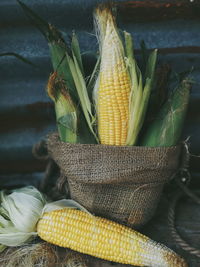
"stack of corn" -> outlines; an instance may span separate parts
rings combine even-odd
[[[42,194],[35,187],[26,187],[7,193],[1,190],[0,195],[1,206],[0,209],[0,242],[2,250],[9,246],[19,246],[28,241],[37,235],[44,240],[56,245],[73,249],[77,251],[104,259],[121,263],[139,266],[175,267],[186,267],[187,265],[184,260],[171,250],[164,246],[151,240],[147,237],[129,228],[103,218],[97,217],[89,213],[77,203],[71,200],[62,200],[54,202],[47,202]]]
[[[110,6],[102,4],[95,10],[94,15],[100,55],[89,80],[85,76],[79,44],[75,33],[72,34],[71,45],[67,46],[59,31],[53,26],[48,24],[25,5],[18,1],[28,15],[48,40],[54,71],[50,77],[47,89],[48,94],[53,100],[55,104],[56,117],[60,139],[65,142],[76,143],[98,143],[106,145],[116,145],[169,146],[176,145],[179,140],[189,99],[190,85],[189,81],[185,80],[173,93],[158,114],[151,126],[146,130],[145,134],[141,134],[145,119],[151,114],[146,114],[148,109],[149,101],[152,90],[155,84],[154,77],[157,55],[157,49],[150,54],[142,74],[137,64],[133,51],[133,47],[131,35],[125,31],[121,35],[117,28],[116,22]],[[93,100],[91,95],[91,91],[93,91]]]
[[[172,93],[157,115],[152,124],[147,129],[145,135],[139,140],[139,136],[144,122],[145,116],[148,117],[146,113],[151,92],[154,85],[154,77],[157,54],[157,50],[154,50],[150,55],[146,63],[145,73],[143,75],[137,65],[133,52],[133,47],[130,33],[124,32],[124,43],[117,30],[115,19],[110,9],[104,6],[96,9],[95,16],[100,46],[100,68],[95,87],[95,96],[97,111],[98,135],[101,144],[112,145],[133,145],[150,146],[154,147],[159,146],[171,146],[175,145],[179,142],[190,95],[191,84],[187,77]]]

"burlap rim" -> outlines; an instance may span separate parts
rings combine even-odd
[[[165,169],[172,170],[177,169],[177,161],[180,155],[181,145],[168,147],[151,147],[129,146],[111,146],[96,144],[71,144],[60,141],[58,133],[53,133],[48,136],[48,150],[50,155],[56,162],[63,172],[69,175],[74,181],[84,183],[104,184],[108,183],[130,183],[130,177],[129,173],[132,172],[131,168],[126,167],[133,164],[134,172],[138,172],[138,176],[132,176],[131,183],[139,184],[142,182],[139,176],[143,176],[143,172],[148,172],[151,179],[145,181],[145,183],[152,184],[169,181],[171,176],[167,178],[159,174],[160,178],[156,177],[154,178],[152,174],[158,171],[160,174],[160,170],[165,171]],[[97,179],[92,179],[83,173],[91,173],[98,175],[102,172],[105,178],[101,177]],[[133,153],[136,155],[143,155],[142,159],[133,158]],[[119,160],[121,168],[120,170],[111,166],[117,166]],[[126,159],[124,163],[124,168],[122,162],[123,159],[123,154],[126,155]],[[62,159],[66,159],[66,153],[70,154],[67,156],[69,163]],[[120,180],[119,172],[123,173],[122,179]],[[126,181],[126,174],[128,178]],[[145,169],[143,168],[145,163]],[[75,175],[72,175],[74,171]],[[70,172],[69,169],[69,164],[70,166]]]

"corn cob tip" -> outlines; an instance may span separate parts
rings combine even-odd
[[[115,18],[114,14],[116,10],[116,5],[113,3],[100,3],[94,10],[94,15],[100,17],[109,17],[113,19],[114,21],[115,19]]]
[[[168,265],[165,266],[167,266],[174,267],[172,266],[177,267],[188,267],[188,265],[184,259],[178,255],[174,253],[170,255],[167,255],[167,252],[165,256],[164,254],[164,258],[165,258]]]
[[[149,239],[146,244],[145,247],[146,249],[148,246],[148,249],[146,250],[149,256],[149,259],[151,259],[149,262],[150,266],[165,267],[186,267],[188,266],[185,260],[177,254],[174,251],[162,244],[157,243],[157,244],[153,241]],[[156,263],[157,261],[157,265]]]
[[[102,3],[104,4],[99,4],[95,10],[94,11],[94,22],[97,38],[99,42],[100,46],[100,50],[101,50],[101,46],[104,38],[105,38],[106,31],[108,23],[112,25],[114,26],[112,27],[116,27],[116,22],[114,14],[113,16],[114,6],[110,4],[108,4]]]

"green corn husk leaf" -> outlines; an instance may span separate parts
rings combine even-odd
[[[154,86],[154,82],[155,70],[157,58],[157,49],[155,49],[149,56],[148,60],[147,62],[145,79],[146,79],[145,85],[143,91],[143,99],[141,109],[141,118],[140,116],[141,125],[140,130],[143,124],[145,119],[146,113],[148,107],[150,96],[151,93]]]
[[[50,53],[52,61],[54,71],[56,71],[61,79],[65,82],[66,86],[67,87],[72,98],[77,104],[78,102],[78,97],[75,90],[75,86],[74,82],[69,66],[66,56],[66,51],[67,51],[65,43],[63,41],[59,41],[59,42],[55,43],[57,42],[49,43],[49,45]]]
[[[145,70],[148,60],[148,51],[145,43],[143,39],[140,44],[141,49],[142,61],[142,71],[144,74]]]
[[[77,93],[79,100],[81,104],[82,112],[80,112],[79,117],[78,139],[80,143],[96,143],[98,142],[97,137],[94,131],[94,127],[93,126],[96,120],[92,113],[92,107],[91,102],[89,96],[90,91],[93,89],[89,87],[92,85],[92,81],[90,77],[90,80],[91,84],[86,85],[86,83],[84,77],[84,72],[82,59],[78,40],[76,35],[73,31],[72,37],[72,41],[71,43],[73,62],[75,67],[75,71],[71,72],[75,83],[75,86],[77,86],[80,81],[80,86],[76,87]],[[98,66],[95,66],[95,67],[92,74],[92,77],[96,71],[97,73],[97,68]],[[67,54],[68,64],[70,64],[69,59],[71,62],[71,57]],[[89,116],[87,116],[87,115],[87,110],[89,114]],[[88,125],[90,130],[89,132],[88,130]]]
[[[75,112],[71,112],[57,119],[58,133],[59,131],[60,140],[64,142],[73,143],[77,143],[77,134],[76,130],[77,126],[76,122],[77,120],[76,114]]]
[[[101,59],[99,55],[98,54],[97,60],[92,73],[88,82],[87,89],[88,87],[88,93],[91,93],[91,98],[93,101],[94,105],[94,109],[96,112],[95,117],[96,122],[97,120],[97,111],[98,107],[97,102],[98,97],[97,97],[99,86],[99,79],[100,65]]]
[[[87,90],[86,83],[83,77],[77,61],[75,56],[73,53],[73,59],[69,56],[67,55],[68,60],[71,72],[75,82],[76,88],[80,101],[83,112],[84,115],[88,125],[91,132],[95,138],[98,143],[98,139],[95,133],[93,127],[94,122],[95,124],[95,118],[92,113],[92,109],[90,100],[88,94]]]
[[[156,49],[154,50],[153,51],[149,56],[146,67],[145,77],[145,81],[147,78],[151,79],[151,84],[153,81],[155,70],[156,63],[157,57],[157,49]]]
[[[129,107],[129,115],[130,113],[128,132],[126,143],[126,145],[136,145],[140,131],[143,125],[146,113],[149,100],[150,94],[153,84],[154,77],[155,67],[157,56],[157,50],[154,50],[150,55],[148,59],[146,67],[146,71],[144,79],[145,83],[143,87],[143,79],[142,74],[138,66],[134,57],[132,39],[130,33],[124,32],[125,43],[125,47],[127,59],[127,63],[131,79],[131,84],[132,84],[130,96]]]
[[[72,52],[74,55],[77,61],[82,74],[84,77],[84,70],[82,60],[80,49],[79,43],[76,35],[74,31],[72,34],[71,48]]]
[[[98,74],[100,70],[100,56],[98,56],[97,60],[92,73],[88,82],[87,86],[88,92],[92,92],[93,88],[94,89],[96,82],[98,78]]]
[[[63,208],[71,208],[80,210],[85,212],[91,215],[93,215],[90,212],[81,205],[75,201],[71,199],[64,199],[60,200],[49,203],[46,204],[43,209],[42,214],[46,212],[50,212],[55,210],[59,210]]]
[[[73,55],[73,62],[71,59],[71,63],[70,67],[72,71],[72,74],[76,83],[76,87],[82,106],[82,108],[87,110],[88,114],[92,117],[92,112],[90,99],[89,99],[88,95],[85,81],[83,77],[80,69],[76,58],[74,54]]]
[[[147,109],[147,113],[141,133],[140,139],[142,139],[142,136],[145,134],[146,130],[151,124],[157,115],[163,105],[167,100],[168,90],[167,90],[169,83],[170,74],[171,70],[170,66],[167,64],[166,64],[159,66],[156,70],[154,84],[153,84],[149,100],[149,103]]]
[[[132,38],[130,34],[130,33],[124,31],[125,44],[125,48],[126,54],[128,61],[129,71],[131,79],[132,88],[131,91],[132,96],[131,103],[133,98],[134,100],[134,95],[137,91],[138,89],[139,79],[141,74],[136,62],[134,55],[134,50],[133,45]]]
[[[180,139],[184,122],[185,117],[187,110],[190,94],[191,87],[191,83],[189,79],[185,79],[174,91],[171,95],[167,101],[163,106],[155,119],[147,130],[141,142],[141,146],[148,146],[152,147],[163,146],[171,146],[176,145]]]
[[[140,74],[139,80],[139,84],[137,90],[133,95],[132,97],[134,100],[130,102],[133,102],[133,104],[130,108],[130,116],[129,123],[128,134],[127,138],[126,145],[135,145],[137,140],[139,131],[141,127],[140,118],[141,109],[141,105],[143,98],[142,80],[142,76]]]

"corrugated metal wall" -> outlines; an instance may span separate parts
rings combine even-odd
[[[0,53],[7,52],[15,52],[34,62],[38,67],[34,68],[21,62],[14,57],[0,57],[0,66],[1,85],[0,94],[0,173],[4,174],[19,173],[30,173],[43,170],[43,165],[32,158],[31,149],[32,145],[43,137],[50,131],[55,129],[55,124],[53,107],[45,93],[45,87],[51,68],[48,46],[42,35],[32,26],[15,0],[0,0]],[[131,32],[135,41],[135,48],[139,49],[140,40],[144,40],[149,48],[159,48],[159,62],[172,64],[174,72],[186,71],[194,67],[191,75],[195,78],[196,84],[192,91],[190,106],[184,132],[184,136],[190,135],[192,153],[197,154],[200,150],[200,141],[199,137],[200,129],[200,92],[199,88],[200,76],[200,37],[199,33],[200,23],[200,1],[117,1],[119,9],[119,24],[121,28]],[[63,33],[65,38],[74,28],[78,33],[82,50],[91,52],[96,51],[97,41],[93,33],[92,9],[98,1],[51,0],[37,1],[24,1],[39,14],[47,20],[57,26]],[[191,166],[193,172],[200,172],[199,158],[192,157]]]
[[[43,164],[32,157],[31,150],[32,145],[37,142],[49,132],[55,129],[55,124],[53,107],[45,92],[45,87],[51,67],[47,42],[40,33],[32,26],[15,0],[0,0],[0,53],[9,52],[15,52],[27,58],[36,64],[37,68],[24,64],[14,57],[0,57],[0,66],[1,85],[0,94],[0,174],[7,174],[40,172],[44,168]],[[192,91],[191,102],[185,127],[184,136],[190,135],[192,153],[197,154],[200,150],[200,142],[199,138],[200,128],[199,124],[200,116],[200,93],[199,89],[200,75],[200,37],[199,32],[200,22],[199,17],[200,5],[199,1],[116,1],[119,8],[118,18],[120,27],[132,33],[135,43],[135,48],[139,49],[141,40],[144,40],[149,48],[159,48],[159,62],[171,64],[174,72],[186,71],[194,67],[192,74],[195,79],[196,83]],[[77,30],[82,50],[90,52],[96,51],[97,41],[93,33],[92,10],[98,1],[78,1],[60,0],[40,1],[26,1],[26,3],[45,19],[58,27],[66,38],[73,28]],[[192,171],[196,175],[200,170],[199,158],[192,157],[191,164]]]

